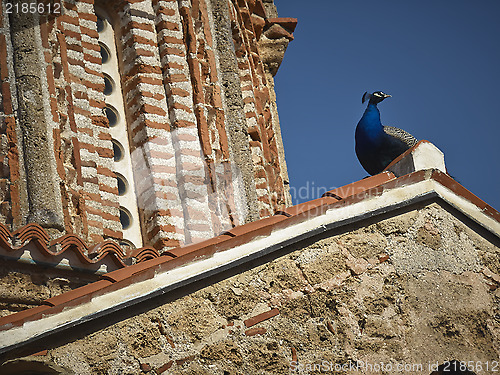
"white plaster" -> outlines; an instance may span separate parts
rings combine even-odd
[[[414,150],[388,169],[398,177],[415,171],[429,169],[437,169],[445,173],[446,173],[446,169],[443,152],[430,142],[421,142]]]
[[[443,152],[431,143],[423,143],[413,151],[413,159],[414,165],[416,170],[433,169],[437,169],[445,173],[446,173],[446,169]]]

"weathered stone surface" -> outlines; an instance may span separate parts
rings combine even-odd
[[[97,276],[90,275],[82,277],[82,275],[77,273],[64,272],[51,270],[44,270],[40,271],[37,267],[33,267],[28,265],[16,264],[13,262],[4,261],[0,266],[0,316],[4,316],[36,306],[40,305],[44,300],[58,295],[64,292],[77,288],[90,282],[96,280]]]
[[[336,233],[266,263],[205,287],[193,293],[106,327],[88,336],[48,351],[51,360],[61,366],[75,370],[80,374],[116,373],[116,366],[120,366],[122,373],[139,373],[140,363],[147,363],[154,369],[165,369],[164,374],[289,374],[293,354],[303,366],[328,362],[334,365],[355,361],[369,363],[422,364],[425,371],[411,371],[416,374],[428,374],[428,364],[442,363],[453,358],[486,362],[496,360],[499,354],[500,333],[498,302],[500,297],[494,277],[486,277],[499,268],[498,247],[477,233],[471,231],[450,212],[434,203],[425,207],[371,224],[347,233]],[[249,335],[243,321],[268,311],[272,307],[280,312],[251,326],[256,331]],[[422,231],[441,234],[439,245],[421,240]],[[384,250],[390,257],[381,262],[375,256]],[[367,265],[356,273],[350,263]],[[486,261],[490,272],[482,271]]]
[[[179,304],[172,305],[172,311],[167,317],[166,322],[171,328],[179,334],[183,334],[187,336],[192,340],[200,340],[218,330],[225,322],[215,311],[212,305],[209,301],[199,298],[186,298],[179,301]]]

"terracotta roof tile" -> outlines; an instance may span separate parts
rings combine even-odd
[[[264,228],[271,226],[276,223],[286,219],[286,217],[282,215],[277,214],[277,215],[261,219],[256,221],[241,225],[235,227],[228,231],[223,232],[223,234],[228,234],[232,237],[239,236],[247,233],[252,232],[258,231]]]
[[[102,264],[109,258],[117,268],[121,268],[126,267],[125,259],[126,255],[125,253],[116,242],[109,240],[96,244],[89,248],[81,239],[73,234],[67,234],[49,242],[49,237],[46,231],[38,224],[31,223],[19,229],[12,234],[7,227],[0,223],[0,246],[8,252],[16,251],[24,247],[30,243],[33,243],[40,253],[47,257],[48,261],[52,258],[60,256],[66,252],[70,252],[76,255],[81,264],[81,268]],[[137,262],[140,262],[160,256],[156,249],[149,247],[145,247],[134,251],[133,255]],[[59,262],[59,259],[54,262]]]
[[[157,265],[164,263],[174,258],[168,254],[164,254],[163,256],[150,260],[146,262],[143,262],[103,274],[100,279],[107,280],[114,282],[119,282],[130,277],[144,272],[153,270],[153,273]]]
[[[166,252],[161,256],[102,275],[99,281],[46,300],[42,306],[0,318],[0,330],[21,324],[25,321],[38,319],[44,314],[60,312],[65,306],[75,305],[90,299],[95,295],[118,289],[130,284],[153,277],[159,271],[166,271],[186,264],[200,258],[206,257],[250,241],[258,237],[269,235],[274,230],[292,225],[298,221],[320,215],[330,208],[346,206],[359,202],[369,197],[380,195],[385,191],[432,179],[474,204],[486,214],[500,222],[500,213],[468,191],[446,174],[437,170],[422,170],[397,178],[388,171],[327,192],[324,197],[286,209],[274,216],[236,227],[218,236],[199,243],[173,249]],[[43,244],[43,230],[35,224],[30,224],[32,228],[16,233],[26,241],[33,239]],[[81,249],[84,243],[69,235],[56,240],[65,249],[75,248]],[[244,322],[247,327],[277,314],[278,311],[272,310]],[[96,247],[96,251],[101,254],[116,254],[117,250],[114,246],[107,243]],[[9,244],[13,236],[0,224],[0,241]]]
[[[158,258],[159,254],[157,250],[151,247],[145,247],[137,249],[136,249],[132,252],[131,257],[136,258],[138,263],[148,260],[156,258]]]
[[[386,182],[395,178],[394,174],[386,171],[376,175],[368,177],[353,183],[331,190],[323,194],[323,197],[333,197],[339,199],[343,199],[350,196],[363,192],[373,187],[378,186]]]
[[[34,320],[42,316],[43,312],[49,311],[51,307],[47,305],[41,305],[12,314],[5,316],[0,318],[0,331],[9,329],[15,326],[19,326],[23,325],[25,321]]]
[[[461,185],[450,176],[447,174],[437,170],[432,170],[432,178],[436,181],[445,186],[451,190],[456,194],[465,198],[482,210],[485,214],[500,222],[500,212],[499,212],[471,192]]]
[[[340,198],[327,195],[323,197],[310,201],[286,208],[287,209],[277,212],[285,215],[289,217],[298,215],[304,212],[313,210],[317,210],[331,204],[336,203]]]
[[[22,244],[29,242],[33,242],[39,250],[47,250],[46,244],[48,243],[49,237],[42,227],[36,224],[29,224],[13,232],[14,243],[20,242]]]
[[[113,283],[108,280],[100,280],[61,294],[57,296],[47,299],[42,302],[43,304],[51,307],[65,304],[65,306],[79,304],[89,300],[91,295],[95,295],[99,291],[111,285]]]
[[[176,258],[193,253],[195,253],[201,249],[203,252],[209,253],[214,249],[221,243],[230,239],[232,236],[228,234],[222,234],[218,236],[201,242],[200,242],[189,245],[183,247],[179,247],[168,251],[164,254],[170,255]],[[206,248],[208,250],[202,250]]]
[[[225,243],[224,245],[233,247],[243,243],[249,242],[249,241],[258,237],[264,236],[268,236],[275,227],[277,223],[279,223],[287,219],[287,216],[283,215],[278,212],[276,215],[262,219],[242,225],[236,227],[224,233],[229,235],[233,237],[230,242]]]

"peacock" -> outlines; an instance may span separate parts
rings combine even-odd
[[[368,99],[368,105],[362,117],[357,125],[355,133],[355,149],[358,159],[363,167],[370,175],[374,175],[383,171],[393,160],[418,142],[418,140],[406,131],[392,126],[383,126],[380,119],[380,113],[377,105],[385,99],[392,96],[379,91],[369,94],[365,92],[362,98],[362,104]]]

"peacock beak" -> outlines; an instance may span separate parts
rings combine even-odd
[[[393,97],[391,95],[387,94],[385,94],[384,98]]]

